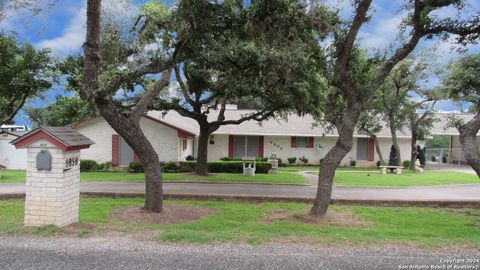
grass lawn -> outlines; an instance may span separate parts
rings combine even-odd
[[[187,181],[210,182],[224,182],[247,183],[276,184],[308,184],[308,181],[302,176],[298,174],[286,172],[280,172],[277,174],[258,174],[254,177],[250,177],[240,174],[220,173],[207,176],[197,176],[186,173],[164,173],[163,176],[165,182],[182,182]],[[96,182],[119,181],[144,181],[144,174],[140,173],[116,172],[81,172],[81,182]],[[6,170],[0,182],[1,183],[18,183],[25,182],[25,171],[14,171]]]
[[[2,176],[0,179],[0,183],[14,183],[25,182],[26,176],[26,172],[23,170],[5,170],[0,173]]]
[[[209,176],[198,176],[187,173],[164,173],[163,178],[165,182],[183,182],[187,181],[210,182],[225,182],[248,183],[275,184],[308,184],[308,181],[302,176],[294,173],[280,172],[277,174],[257,174],[253,177],[244,176],[243,174],[221,173],[212,174]],[[85,172],[81,174],[81,181],[85,182],[92,181],[100,182],[101,181],[114,181],[137,180],[144,181],[144,174],[134,174],[126,172]]]
[[[480,183],[478,176],[472,174],[457,172],[439,172],[427,171],[422,174],[414,173],[405,170],[401,175],[390,174],[384,175],[379,172],[372,173],[362,172],[336,172],[334,179],[334,184],[340,185],[361,186],[392,186],[399,187],[418,186],[441,185],[457,184]]]
[[[35,228],[22,228],[24,202],[20,200],[0,201],[0,234],[14,234],[31,233],[41,235],[53,235],[65,233],[74,233],[80,236],[91,234],[100,234],[106,230],[134,233],[145,231],[153,231],[160,241],[196,243],[202,244],[230,242],[256,244],[285,242],[289,243],[352,244],[362,245],[396,243],[435,247],[456,246],[465,245],[480,246],[480,233],[479,209],[448,209],[407,207],[401,208],[350,206],[331,206],[329,211],[337,213],[349,213],[356,219],[367,224],[359,227],[340,225],[324,225],[303,223],[296,221],[269,220],[272,214],[281,211],[298,215],[306,213],[311,205],[296,203],[263,203],[257,204],[215,201],[166,201],[166,204],[183,204],[207,207],[215,209],[215,214],[188,223],[171,225],[149,224],[139,224],[128,221],[111,220],[110,212],[116,208],[143,204],[142,198],[121,199],[98,198],[83,198],[80,204],[80,224],[66,231],[50,226]]]

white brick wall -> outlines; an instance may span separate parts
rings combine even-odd
[[[87,159],[94,160],[100,163],[112,161],[112,134],[117,134],[111,127],[102,117],[96,118],[79,125],[75,129],[82,134],[96,143],[90,146],[90,148],[82,150],[82,155],[83,159]],[[140,122],[141,128],[148,139],[155,149],[159,157],[160,161],[178,161],[181,155],[189,155],[184,153],[180,153],[179,146],[180,145],[177,130],[167,126],[155,122],[146,118],[142,118]]]
[[[322,147],[321,149],[313,148],[291,148],[291,138],[288,136],[264,136],[264,156],[267,157],[271,155],[274,150],[277,154],[277,157],[281,158],[285,163],[288,162],[287,158],[296,156],[298,165],[303,163],[298,159],[304,155],[309,160],[309,164],[319,164],[320,159],[325,157],[327,153],[336,143],[337,137],[314,137],[314,145],[319,143]],[[228,135],[214,135],[215,144],[208,146],[208,160],[218,160],[222,157],[228,156]],[[375,166],[378,159],[378,156],[375,150],[374,162],[362,161],[357,160],[357,144],[357,139],[354,138],[352,150],[348,153],[342,161],[340,166],[349,166],[351,160],[356,160],[359,167],[364,166],[370,167]],[[399,138],[400,147],[403,161],[410,158],[410,138]],[[383,156],[388,162],[388,158],[392,142],[390,138],[380,138],[379,140]]]
[[[24,222],[25,226],[34,226],[53,225],[63,227],[78,222],[79,196],[80,169],[79,164],[64,172],[65,160],[68,158],[78,158],[80,162],[80,151],[64,152],[46,141],[40,140],[29,147],[36,146],[39,148],[27,148],[27,174],[26,189],[25,218]],[[43,150],[48,150],[52,156],[52,169],[49,171],[38,171],[36,168],[36,155]]]

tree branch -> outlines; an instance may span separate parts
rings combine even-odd
[[[343,90],[345,90],[345,84],[348,80],[346,78],[346,73],[349,60],[350,61],[352,49],[360,28],[366,20],[368,10],[369,10],[372,0],[362,0],[358,5],[355,12],[355,16],[353,20],[348,33],[345,40],[344,45],[340,52],[338,53],[339,57],[335,64],[334,75],[334,81],[337,86]]]
[[[193,106],[194,105],[194,101],[191,98],[188,92],[187,86],[186,86],[181,77],[179,69],[177,65],[175,65],[174,69],[176,78],[179,83],[182,93],[187,103]]]
[[[133,108],[130,117],[133,120],[137,121],[144,114],[148,107],[151,103],[159,94],[164,88],[168,86],[170,82],[171,70],[168,70],[163,72],[161,79],[156,81],[154,85],[149,89],[145,93],[142,97]]]

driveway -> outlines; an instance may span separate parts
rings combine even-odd
[[[468,184],[464,185],[440,186],[427,186],[403,188],[373,187],[351,187],[337,186],[333,188],[332,198],[343,200],[384,200],[415,201],[480,201],[480,184]],[[199,183],[164,183],[164,194],[229,196],[291,198],[310,199],[315,197],[317,187],[313,186],[266,185],[250,184],[221,184]],[[143,195],[145,190],[145,186],[144,182],[84,182],[80,184],[80,192],[97,193],[118,193]],[[25,194],[25,189],[24,184],[0,184],[0,194]]]
[[[263,246],[254,246],[230,244],[216,245],[190,245],[166,244],[150,241],[140,241],[129,237],[49,238],[27,237],[8,237],[2,236],[0,240],[0,264],[2,270],[19,269],[67,269],[71,270],[84,269],[196,269],[342,269],[346,270],[355,269],[402,269],[400,266],[407,266],[403,269],[455,269],[447,266],[468,267],[472,268],[454,268],[458,269],[480,269],[480,262],[466,263],[467,259],[480,259],[480,251],[476,249],[447,249],[440,251],[423,250],[416,248],[389,245],[380,247],[363,247],[335,246],[323,247],[304,245],[286,245],[278,244]],[[429,266],[430,268],[411,268],[410,265]],[[466,260],[455,263],[451,259]],[[439,268],[432,268],[432,264]]]

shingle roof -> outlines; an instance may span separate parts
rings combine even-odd
[[[45,133],[54,139],[59,142],[67,148],[72,148],[84,146],[89,146],[95,143],[91,140],[70,127],[39,127],[12,141],[11,143],[15,145],[20,142],[32,136],[41,132]]]
[[[222,126],[212,134],[260,135],[285,136],[337,136],[338,132],[335,130],[330,131],[320,125],[314,125],[315,121],[311,115],[299,116],[295,114],[290,114],[287,120],[283,120],[272,119],[264,121],[260,124],[255,121],[246,121],[239,125],[230,125]],[[199,127],[197,122],[190,118],[184,117],[174,111],[169,111],[165,114],[160,111],[148,111],[149,117],[160,119],[165,122],[189,131],[194,134],[199,134]],[[458,135],[458,129],[450,127],[446,129],[448,114],[438,114],[439,121],[436,121],[431,131],[432,135]],[[226,110],[225,115],[226,119],[238,119],[243,115],[255,112],[250,110]],[[381,121],[380,124],[383,127],[377,136],[381,138],[391,137],[390,131],[386,122]],[[406,128],[401,131],[396,132],[398,137],[411,137],[410,128]],[[208,119],[212,121],[218,116],[218,111],[214,110],[208,114]],[[459,114],[458,116],[467,121],[473,117],[473,114]],[[354,136],[361,137],[365,137],[367,135],[356,131]]]

